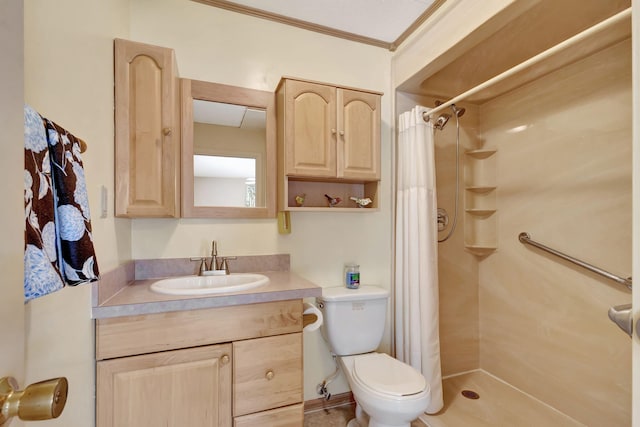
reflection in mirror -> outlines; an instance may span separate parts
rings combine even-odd
[[[265,207],[265,189],[264,163],[266,156],[266,115],[264,110],[253,109],[238,105],[194,99],[193,104],[194,186],[194,206],[206,206]]]
[[[250,158],[197,155],[194,156],[194,206],[223,206],[256,207],[256,158]]]
[[[183,217],[267,217],[275,215],[275,117],[272,93],[211,83],[182,79],[183,96],[183,151]]]

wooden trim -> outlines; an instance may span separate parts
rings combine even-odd
[[[429,8],[422,14],[390,45],[389,50],[394,51],[413,33],[417,30],[419,26],[423,24],[426,20],[434,14],[436,10],[440,8],[447,0],[435,0]]]
[[[304,413],[314,412],[319,410],[332,408],[342,406],[351,405],[355,403],[355,400],[353,396],[352,392],[346,392],[341,394],[333,395],[328,401],[323,398],[318,398],[313,400],[309,400],[304,402]]]
[[[239,13],[284,24],[319,33],[356,42],[383,48],[393,51],[438,9],[447,0],[437,0],[422,14],[393,42],[389,42],[352,33],[297,19],[255,8],[238,4],[225,0],[191,0],[204,4]]]
[[[194,1],[223,9],[231,11],[288,25],[315,32],[369,45],[380,47],[391,50],[392,43],[387,42],[380,40],[363,36],[348,32],[334,29],[324,26],[258,9],[233,3],[225,0],[192,0]]]

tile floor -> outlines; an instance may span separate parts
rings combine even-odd
[[[322,409],[309,413],[305,413],[304,420],[304,427],[345,427],[348,421],[354,418],[355,405],[346,405],[327,409]],[[427,427],[420,421],[418,420],[412,423],[412,427]]]
[[[412,427],[537,427],[543,426],[564,427],[586,427],[581,424],[550,407],[536,400],[483,371],[474,371],[445,379],[443,383],[445,404],[443,410],[434,415],[425,415],[412,423]],[[305,414],[304,427],[345,427],[348,421],[354,417],[355,405],[346,405],[326,409],[322,409]],[[461,390],[473,390],[481,396],[476,400],[466,398],[461,395]]]
[[[478,427],[538,427],[542,426],[565,427],[585,427],[581,424],[547,405],[527,395],[483,371],[475,371],[448,378],[443,381],[444,407],[438,414],[421,416],[422,420],[430,427],[455,427],[459,426]],[[462,390],[472,390],[478,393],[480,397],[476,400],[466,398],[461,395]]]

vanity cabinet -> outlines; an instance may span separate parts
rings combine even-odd
[[[115,214],[119,217],[180,217],[180,212],[180,137],[179,82],[174,50],[120,39],[114,41],[115,95]]]
[[[380,117],[381,93],[289,78],[283,78],[276,90],[278,134],[279,188],[279,210],[292,210],[329,207],[325,194],[341,198],[342,202],[335,208],[357,208],[356,204],[348,199],[352,196],[372,198],[374,203],[371,207],[376,207],[377,183],[380,179]],[[305,203],[296,202],[296,196],[305,194]]]
[[[96,320],[97,427],[118,427],[127,425],[141,427],[164,425],[176,427],[189,425],[206,426],[303,426],[302,329],[302,299],[235,306],[101,319]]]

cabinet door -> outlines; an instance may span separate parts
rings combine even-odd
[[[338,89],[337,95],[338,101],[338,127],[339,131],[338,142],[338,177],[347,179],[380,180],[380,95],[348,89]]]
[[[330,86],[293,80],[286,80],[284,94],[284,106],[285,174],[291,176],[336,177],[336,135],[337,131],[336,112],[336,89]]]
[[[116,216],[133,217],[179,217],[179,159],[180,137],[179,114],[179,85],[173,50],[145,44],[116,39],[114,47],[115,87],[115,174],[116,188],[115,192]]]
[[[101,361],[97,363],[97,427],[155,427],[159,426],[176,427],[192,426],[205,427],[231,427],[231,344],[219,345],[172,351]]]

